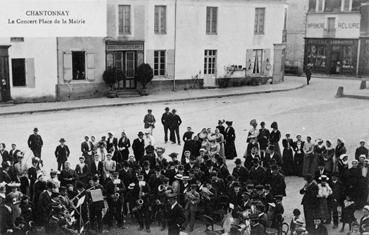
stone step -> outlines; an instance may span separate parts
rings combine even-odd
[[[138,97],[140,96],[136,90],[119,90],[115,91],[109,91],[107,95],[107,96],[112,98],[117,97],[121,98]]]
[[[10,100],[5,102],[0,102],[0,107],[6,107],[14,105],[14,100]]]

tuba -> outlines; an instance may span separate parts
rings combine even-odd
[[[131,210],[134,212],[135,212],[142,209],[144,203],[143,196],[144,192],[143,194],[143,189],[144,185],[146,184],[144,181],[145,184],[141,184],[140,183],[139,181],[139,189],[138,200],[137,198],[136,203],[137,205]]]
[[[162,184],[158,186],[158,192],[162,192],[167,190],[168,188],[168,186],[164,184]]]

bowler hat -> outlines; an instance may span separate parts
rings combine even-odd
[[[138,136],[143,136],[144,134],[141,130],[139,133],[138,131]]]
[[[62,138],[58,141],[61,143],[63,143],[67,141],[63,138]]]
[[[165,111],[169,111],[170,110],[168,106],[167,108],[166,106]]]
[[[38,128],[37,127],[33,129],[34,132],[38,132]]]
[[[174,153],[174,152],[170,154],[169,153],[169,157],[174,158],[178,156],[178,153]]]
[[[242,163],[241,159],[237,158],[235,161],[236,166],[237,165]]]

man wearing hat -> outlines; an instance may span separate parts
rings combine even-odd
[[[182,123],[182,121],[180,117],[177,113],[176,109],[173,109],[172,112],[172,114],[170,122],[170,139],[173,144],[175,144],[177,139],[178,146],[179,145],[181,144],[179,129],[179,128]]]
[[[188,224],[189,227],[189,232],[192,232],[194,228],[196,213],[198,209],[198,205],[200,202],[200,195],[197,191],[197,184],[194,183],[190,185],[190,191],[186,192],[185,197],[185,213],[186,221],[183,227],[186,228]]]
[[[169,207],[167,213],[168,233],[168,235],[179,235],[183,224],[185,221],[185,216],[184,211],[182,207],[177,201],[177,195],[174,193],[170,193],[167,195],[168,199]]]
[[[46,181],[46,190],[44,190],[40,195],[37,204],[41,225],[46,226],[47,226],[48,223],[52,205],[52,196],[53,188],[55,188],[55,186],[52,182],[48,181],[47,183]]]
[[[111,131],[109,132],[108,133],[108,138],[106,142],[106,149],[109,150],[113,148],[115,149],[113,150],[117,150],[118,141],[116,137],[114,137],[114,135]]]
[[[360,145],[357,149],[356,147],[355,155],[355,159],[358,160],[359,160],[360,155],[365,155],[365,158],[369,158],[368,157],[369,150],[365,147],[365,140],[361,139],[363,140],[360,140]]]
[[[156,121],[151,109],[148,109],[147,112],[148,112],[144,117],[144,121],[143,119],[144,125],[144,129],[148,129],[151,136],[153,134],[153,130],[155,127],[155,123]]]
[[[82,156],[84,156],[86,162],[89,166],[91,164],[93,160],[92,157],[93,146],[91,142],[90,143],[89,138],[90,137],[86,136],[84,137],[85,141],[81,143],[81,148]]]
[[[136,138],[133,142],[132,147],[135,158],[138,163],[142,163],[141,162],[144,156],[145,152],[145,142],[143,138],[144,135],[143,132],[140,131],[138,134],[138,138]]]
[[[106,222],[109,228],[113,226],[113,220],[115,219],[117,223],[118,228],[119,227],[123,226],[122,209],[123,198],[123,194],[126,190],[125,186],[122,181],[118,178],[118,172],[113,172],[110,176],[110,177],[106,179],[105,184],[105,191],[107,198],[108,208],[109,208],[106,214]],[[98,178],[94,177],[94,182],[98,182]]]
[[[38,133],[38,128],[34,128],[33,132],[34,133],[30,135],[27,142],[29,147],[32,151],[34,156],[40,158],[41,160],[41,152],[43,144],[43,141],[41,137]]]
[[[70,151],[67,145],[65,145],[65,141],[66,142],[64,138],[59,139],[60,145],[57,146],[55,152],[55,156],[57,160],[58,166],[57,170],[58,169],[60,172],[63,168],[64,170],[64,163],[67,161],[70,154]]]
[[[166,111],[162,114],[161,121],[163,125],[164,129],[164,140],[166,144],[168,140],[168,131],[170,127],[170,123],[172,118],[172,113],[170,111],[169,107],[166,107],[165,110]]]
[[[233,168],[232,176],[239,180],[241,183],[245,183],[248,179],[249,178],[249,174],[248,170],[244,167],[243,168],[241,159],[237,158],[235,161],[235,165],[236,165],[234,169]]]
[[[260,219],[258,214],[254,213],[249,216],[251,227],[250,235],[261,235],[265,234],[265,226],[260,223]]]
[[[319,189],[319,188],[316,182],[311,174],[307,174],[305,177],[306,184],[304,186],[300,191],[300,192],[303,196],[301,204],[303,205],[304,214],[306,226],[306,228],[309,232],[313,230],[314,224],[314,218],[318,211],[319,201],[317,197]]]
[[[259,129],[259,133],[258,137],[257,137],[260,148],[260,153],[262,158],[264,158],[267,147],[268,147],[270,135],[270,131],[266,128],[265,127],[265,123],[263,120],[260,124],[261,128]]]
[[[0,205],[0,234],[7,234],[7,232],[10,232],[10,235],[12,232],[14,220],[13,222],[13,211],[12,209],[15,199],[12,195],[8,194],[5,199],[5,204]]]

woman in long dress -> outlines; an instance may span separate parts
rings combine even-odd
[[[272,130],[270,134],[270,140],[269,138],[270,144],[271,145],[273,145],[276,153],[278,153],[279,156],[281,156],[281,152],[280,148],[279,143],[281,136],[281,134],[279,130],[278,131],[278,126],[277,122],[273,122],[271,125]]]
[[[212,135],[208,138],[209,142],[208,151],[210,159],[212,159],[215,155],[219,155],[220,149],[221,148],[219,143],[216,140],[216,135],[212,134],[214,135]]]
[[[326,148],[324,154],[323,152],[324,168],[329,172],[333,172],[333,161],[335,150],[332,145],[331,141],[330,140],[326,140]]]
[[[319,198],[319,217],[322,221],[326,221],[330,219],[330,215],[328,209],[327,198],[332,194],[332,190],[327,182],[328,178],[327,177],[323,175],[318,179],[322,181],[318,185],[319,189],[317,197]]]
[[[225,152],[224,147],[225,141],[224,136],[217,127],[215,130],[216,142],[219,143],[220,147],[219,155],[224,159],[225,159]]]
[[[233,159],[238,156],[237,155],[235,144],[235,139],[236,137],[234,128],[232,126],[233,122],[231,121],[226,121],[227,127],[225,131],[226,135],[225,136],[225,153],[226,159]]]
[[[283,150],[282,160],[283,162],[283,171],[286,177],[287,176],[291,176],[296,175],[296,168],[293,157],[293,151],[292,147],[293,143],[292,139],[290,139],[290,134],[286,134],[286,138],[282,140]]]

